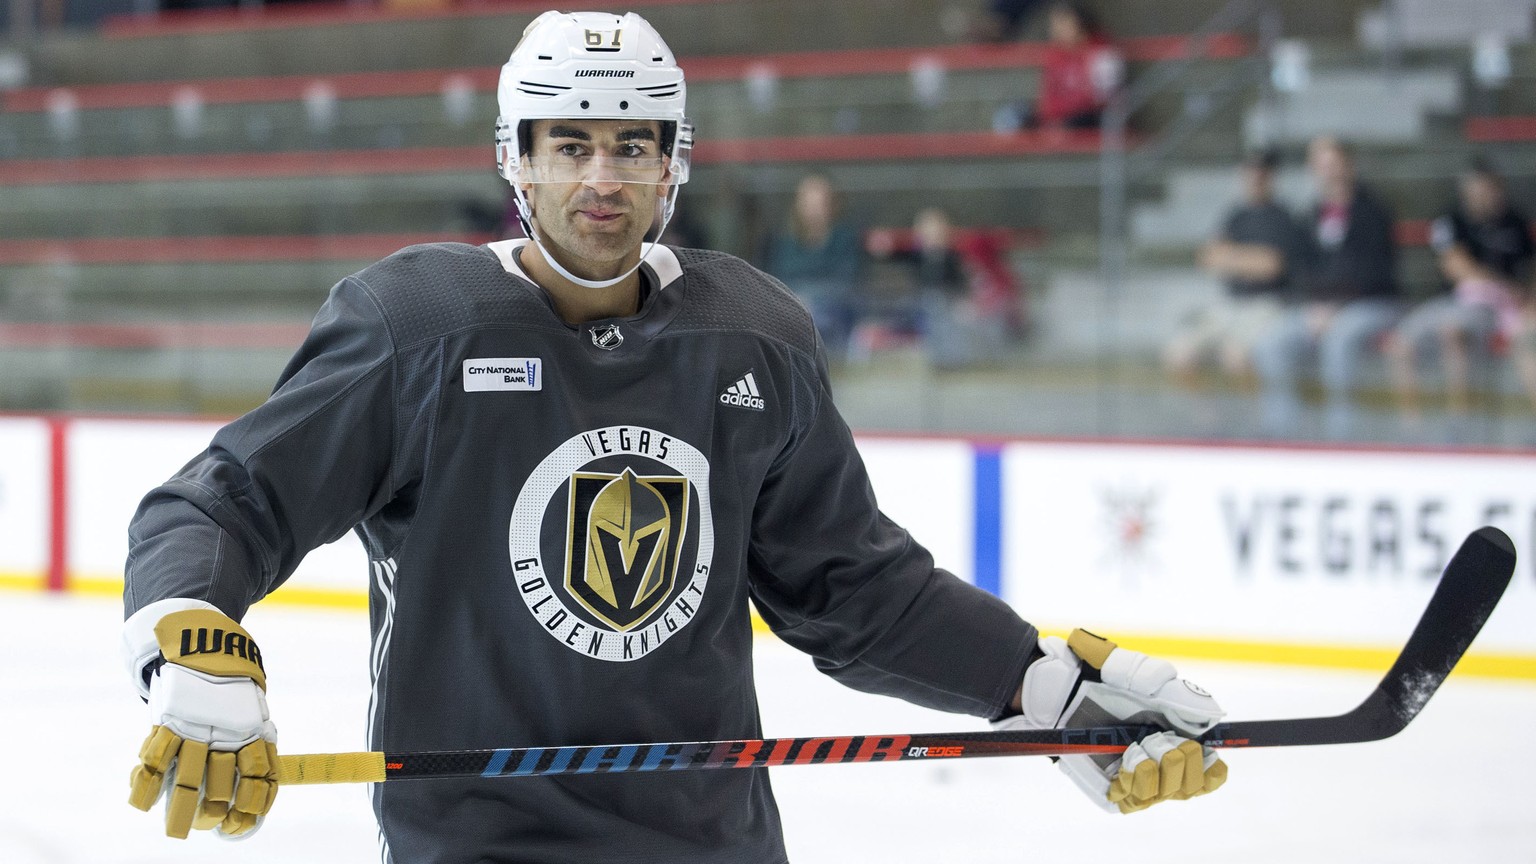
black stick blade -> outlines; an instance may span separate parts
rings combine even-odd
[[[1490,525],[1471,534],[1450,561],[1418,627],[1380,685],[1395,716],[1406,726],[1418,713],[1455,666],[1483,626],[1511,581],[1517,557],[1510,537]]]
[[[1428,606],[1396,661],[1373,692],[1354,711],[1334,717],[1218,724],[1201,739],[1213,747],[1246,747],[1349,743],[1384,739],[1400,732],[1420,711],[1457,664],[1494,609],[1513,576],[1516,558],[1513,544],[1503,532],[1491,526],[1478,529],[1465,540],[1446,567]]]

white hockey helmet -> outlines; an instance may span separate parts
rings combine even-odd
[[[642,119],[659,121],[662,128],[661,150],[669,161],[668,183],[681,184],[688,180],[694,130],[685,117],[686,89],[683,72],[660,34],[640,16],[632,12],[621,16],[607,13],[546,11],[529,24],[500,74],[498,89],[499,112],[496,129],[496,156],[499,173],[516,187],[530,146],[529,121],[539,119]]]

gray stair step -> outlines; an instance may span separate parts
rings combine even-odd
[[[1433,112],[1456,112],[1462,105],[1462,78],[1459,70],[1413,68],[1389,75],[1379,70],[1314,70],[1309,86],[1298,92],[1284,95],[1270,105],[1254,105],[1245,119],[1244,136],[1251,146],[1276,141],[1302,142],[1321,134],[1339,134],[1351,141],[1410,143],[1420,140],[1426,132],[1427,115]]]
[[[1529,41],[1533,35],[1533,20],[1536,16],[1536,0],[1401,0],[1385,0],[1376,8],[1361,13],[1357,32],[1361,44],[1375,48],[1386,48],[1395,42],[1410,46],[1464,45],[1485,34],[1498,34],[1512,42]]]
[[[451,117],[440,95],[375,97],[337,100],[332,126],[316,128],[302,101],[223,103],[206,104],[192,114],[196,122],[182,122],[171,105],[79,110],[70,133],[61,132],[59,119],[43,111],[18,111],[0,115],[0,158],[50,158],[64,151],[73,156],[148,155],[166,153],[270,152],[321,148],[355,149],[474,145],[489,142],[496,112],[494,93],[475,93],[466,112]],[[994,111],[1007,101],[1032,98],[1037,77],[1035,70],[991,70],[948,74],[943,101],[928,108],[915,102],[907,75],[859,76],[839,79],[835,88],[822,81],[798,79],[782,80],[770,105],[754,106],[742,81],[704,82],[690,96],[690,113],[702,140],[734,138],[863,133],[973,130],[990,128]]]
[[[504,63],[535,12],[503,14],[464,14],[433,18],[377,16],[360,22],[193,33],[188,32],[106,39],[86,34],[54,35],[44,39],[31,51],[34,79],[46,83],[92,83],[123,80],[162,80],[233,75],[330,73],[382,69],[426,69],[477,66],[496,67]],[[647,5],[639,10],[664,36],[680,58],[794,50],[844,49],[928,44],[944,32],[943,7],[926,0],[865,0],[858,15],[828,14],[820,0],[779,0],[770,4],[749,0],[726,0],[712,3]]]
[[[105,39],[77,32],[48,35],[33,50],[34,79],[46,83],[85,83],[120,80],[161,80],[241,74],[281,74],[502,65],[535,12],[477,14],[471,7],[442,17],[370,15],[351,21],[308,21],[296,26],[268,26],[222,31],[163,30],[160,35],[136,35]],[[765,52],[923,45],[964,39],[969,21],[979,16],[981,4],[940,3],[933,0],[859,0],[857,14],[838,14],[820,0],[722,0],[708,3],[640,5],[636,10],[654,24],[681,58]],[[1107,23],[1118,38],[1192,33],[1228,3],[1224,0],[1183,0],[1177,3],[1117,3]],[[1291,36],[1312,37],[1351,32],[1360,14],[1380,0],[1338,0],[1323,5],[1312,0],[1272,0]],[[1043,24],[1036,20],[1031,37],[1043,38]]]
[[[93,237],[253,234],[266,235],[369,233],[451,229],[459,224],[462,203],[496,195],[505,184],[488,168],[484,173],[457,173],[363,177],[352,176],[166,181],[125,183],[11,186],[0,199],[0,235],[11,237]]]
[[[229,263],[128,263],[0,265],[0,308],[7,323],[66,315],[69,319],[111,321],[136,318],[225,318],[251,320],[288,319],[307,320],[322,303],[330,287],[345,276],[369,265],[371,260],[330,260],[326,261]]]
[[[238,177],[129,182],[31,184],[10,186],[0,198],[0,236],[15,238],[210,235],[270,235],[465,231],[467,204],[500,213],[506,185],[492,170],[487,146],[485,168],[421,173],[344,174],[332,176]],[[1097,185],[1098,155],[1043,154],[966,159],[794,161],[772,164],[700,164],[683,193],[683,206],[705,211],[745,199],[771,201],[776,208],[808,171],[826,171],[848,198],[851,212],[866,211],[883,225],[901,221],[930,203],[948,206],[960,224],[1042,225],[1077,224],[1097,218],[1096,196],[1083,194]]]

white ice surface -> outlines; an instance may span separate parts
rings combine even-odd
[[[1004,862],[1080,860],[1267,864],[1385,862],[1434,864],[1536,862],[1536,817],[1525,755],[1536,709],[1536,686],[1453,677],[1408,730],[1391,740],[1367,745],[1227,752],[1233,779],[1219,794],[1126,817],[1102,814],[1042,758],[973,759],[944,764],[848,765],[772,769],[792,862]],[[225,842],[202,834],[181,842],[162,837],[161,813],[143,814],[126,806],[126,776],[148,725],[117,661],[118,604],[107,600],[0,593],[0,856],[2,864],[160,864],[240,862],[355,864],[377,861],[376,829],[361,786],[285,788],[263,830],[246,842]],[[271,679],[270,700],[285,752],[362,750],[367,688],[367,624],[362,614],[257,607],[245,622],[262,642]],[[807,658],[767,638],[758,649],[758,680],[767,735],[794,735],[935,731],[980,728],[980,723],[850,691],[814,672]],[[1236,720],[1335,713],[1354,707],[1377,676],[1184,661],[1183,671],[1215,694]]]

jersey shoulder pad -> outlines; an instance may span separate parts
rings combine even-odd
[[[516,290],[518,284],[502,267],[494,253],[484,247],[460,243],[441,242],[408,246],[350,277],[365,286],[377,300],[390,327],[397,347],[406,347],[471,325],[524,321],[548,315],[547,308],[537,296],[527,290]]]
[[[815,352],[815,330],[809,313],[800,301],[781,281],[733,255],[706,250],[674,249],[686,283],[687,297],[672,330],[733,330],[768,338],[810,354]]]

